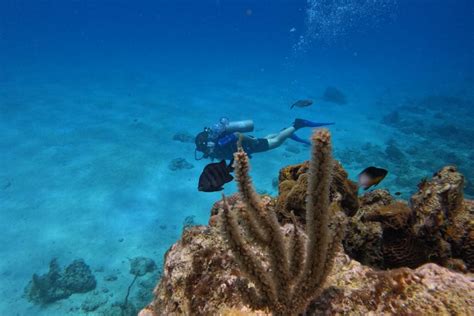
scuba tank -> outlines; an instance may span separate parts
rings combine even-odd
[[[210,130],[211,136],[210,138],[217,140],[217,146],[224,146],[228,144],[237,140],[239,138],[233,133],[239,132],[241,133],[254,131],[254,124],[252,120],[248,120],[236,121],[230,122],[227,117],[222,117],[218,123],[213,124]]]
[[[253,131],[254,127],[254,124],[252,120],[243,120],[241,121],[228,122],[226,126],[225,131],[229,133],[238,132],[249,132]]]
[[[228,118],[222,117],[219,122],[212,125],[210,131],[210,138],[215,139],[225,133],[230,133],[239,132],[244,133],[253,131],[254,127],[254,124],[252,120],[246,120],[229,122]]]

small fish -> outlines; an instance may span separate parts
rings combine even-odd
[[[205,166],[205,167],[199,178],[198,190],[202,192],[214,192],[223,190],[223,185],[233,180],[233,176],[230,174],[233,170],[232,164],[234,163],[232,159],[228,166],[224,159],[218,163],[211,163]]]
[[[361,187],[365,190],[369,189],[370,187],[378,185],[385,177],[387,175],[388,171],[384,169],[371,166],[363,170],[358,176],[358,181],[359,187]]]
[[[398,191],[394,193],[396,196],[400,196],[402,193]]]
[[[291,105],[290,109],[292,109],[294,107],[307,107],[313,104],[313,101],[308,99],[303,99],[305,100],[299,100],[293,104]]]
[[[297,30],[295,29],[297,28],[293,27],[289,30],[290,34],[291,32],[295,32]]]

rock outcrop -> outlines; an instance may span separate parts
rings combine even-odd
[[[332,269],[321,288],[305,311],[310,315],[344,314],[359,315],[402,314],[415,315],[472,315],[474,303],[473,249],[474,243],[474,202],[463,198],[464,178],[454,167],[449,166],[442,169],[429,180],[422,181],[419,185],[419,190],[409,202],[397,200],[384,190],[375,190],[357,198],[357,186],[347,179],[347,174],[339,163],[335,163],[327,197],[333,209],[331,215],[343,213],[347,224],[343,244],[345,249],[337,252]],[[198,226],[190,227],[184,231],[181,239],[166,252],[163,276],[154,291],[155,298],[139,315],[144,316],[169,315],[267,315],[273,310],[264,304],[257,308],[249,294],[259,289],[242,269],[242,264],[235,256],[235,246],[232,252],[227,238],[223,238],[220,217],[226,213],[239,214],[238,222],[243,234],[253,227],[246,227],[243,223],[247,221],[248,196],[242,191],[214,204],[208,226]],[[306,216],[308,193],[308,163],[283,168],[279,175],[279,197],[261,196],[250,206],[274,213],[284,240],[292,240],[295,230],[305,231],[308,220]],[[240,245],[255,256],[254,260],[262,260],[264,268],[261,273],[273,273],[272,257],[264,252],[271,246],[262,242],[265,238],[255,237]],[[336,229],[329,221],[329,229]]]
[[[349,255],[362,263],[384,269],[406,267],[415,268],[423,264],[431,262],[461,271],[474,271],[473,255],[474,235],[474,202],[463,199],[464,178],[453,166],[446,166],[435,174],[431,180],[425,179],[418,185],[419,191],[412,196],[410,203],[395,199],[385,190],[376,190],[366,194],[360,198],[360,207],[355,216],[349,219],[349,226],[344,239],[344,248]]]
[[[407,314],[440,315],[447,314],[470,315],[474,304],[474,278],[472,274],[458,273],[434,264],[426,264],[416,269],[404,268],[379,272],[352,259],[340,252],[336,258],[334,267],[323,292],[307,311],[314,315],[332,314],[375,315],[386,313],[398,314],[402,311]],[[180,241],[173,245],[167,253],[165,259],[164,273],[154,292],[155,299],[140,315],[223,315],[265,315],[270,314],[263,310],[257,311],[250,308],[239,294],[240,281],[242,276],[227,247],[216,227],[196,226],[185,231]]]

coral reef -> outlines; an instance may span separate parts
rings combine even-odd
[[[56,259],[52,259],[50,263],[48,273],[40,276],[34,274],[31,280],[25,289],[26,298],[30,301],[36,304],[44,305],[52,303],[58,300],[64,299],[75,293],[85,293],[95,289],[96,285],[96,280],[89,267],[84,262],[82,259],[75,260],[62,271]]]
[[[360,207],[358,213],[349,220],[349,227],[343,242],[346,251],[349,255],[365,264],[369,264],[380,268],[417,267],[425,263],[432,262],[460,270],[468,269],[474,272],[472,259],[473,243],[472,238],[474,227],[472,202],[463,199],[464,178],[454,166],[446,166],[434,175],[432,180],[423,180],[419,185],[419,191],[412,196],[410,206],[404,202],[394,200],[387,191],[378,190],[365,194],[360,200]]]
[[[301,164],[288,166],[280,170],[279,179],[279,195],[277,204],[280,210],[288,212],[293,211],[297,217],[304,218],[306,203],[308,178],[307,174],[309,167],[309,162],[305,162]],[[332,179],[330,187],[330,200],[333,201],[336,199],[340,200],[341,207],[345,214],[351,216],[357,212],[359,202],[357,195],[358,188],[356,183],[348,179],[348,175],[339,162],[334,161],[333,166]]]
[[[183,222],[182,230],[184,231],[185,230],[191,227],[196,225],[195,220],[195,216],[193,215],[189,215],[191,216],[186,216]]]
[[[474,302],[474,278],[470,275],[454,272],[434,264],[427,264],[415,269],[406,268],[384,271],[378,271],[357,262],[342,253],[338,253],[332,271],[329,276],[324,290],[308,309],[308,315],[332,315],[336,314],[369,315],[391,314],[438,315],[448,314],[469,315]],[[173,245],[166,254],[163,278],[154,290],[155,298],[139,315],[144,316],[169,315],[231,315],[230,310],[236,315],[268,315],[265,311],[252,309],[246,302],[239,291],[242,272],[230,255],[228,249],[216,227],[196,226],[187,230],[180,241]]]
[[[184,230],[181,239],[166,252],[163,276],[154,291],[154,299],[139,315],[144,316],[194,314],[242,315],[295,314],[302,312],[313,315],[342,314],[367,315],[390,314],[448,314],[465,315],[472,314],[474,295],[473,259],[474,255],[474,201],[463,199],[464,178],[453,165],[442,168],[429,179],[424,179],[409,202],[397,200],[386,190],[375,190],[357,198],[357,186],[347,178],[347,174],[339,163],[330,158],[323,131],[315,140],[317,144],[311,161],[284,168],[280,171],[278,187],[279,197],[259,196],[255,191],[248,175],[248,159],[243,152],[236,153],[236,177],[239,183],[239,194],[235,194],[216,202],[212,208],[208,226],[192,226]],[[346,227],[342,242],[344,247],[331,256],[337,245],[338,222],[331,219],[345,217]]]
[[[418,174],[420,178],[426,175],[426,170],[435,170],[447,164],[452,164],[457,166],[467,179],[474,179],[474,170],[470,156],[474,155],[473,151],[474,141],[474,120],[471,114],[474,103],[473,99],[465,96],[466,95],[430,95],[416,99],[406,99],[398,106],[394,108],[394,104],[388,107],[393,109],[381,119],[381,123],[387,125],[408,136],[403,146],[397,146],[400,151],[406,154],[406,163],[401,163],[397,161],[399,166],[405,166],[397,174]],[[465,194],[470,198],[474,198],[474,182],[466,182]],[[401,187],[415,181],[409,181],[409,183],[400,183]],[[376,153],[369,154],[375,158]]]
[[[474,233],[474,210],[471,203],[465,203],[463,194],[464,182],[464,178],[457,170],[455,166],[448,166],[443,168],[433,176],[433,180],[421,182],[419,186],[420,190],[412,197],[411,202],[414,217],[412,229],[414,234],[419,238],[423,240],[430,250],[429,257],[435,262],[443,263],[451,257],[463,259],[470,270],[474,272],[474,262],[468,254],[472,254],[474,250],[472,236]]]
[[[215,314],[222,303],[238,302],[240,298],[235,282],[240,273],[230,255],[216,227],[194,226],[183,232],[181,240],[172,246],[166,253],[162,279],[154,290],[155,298],[148,308],[153,311],[153,315],[170,315]]]

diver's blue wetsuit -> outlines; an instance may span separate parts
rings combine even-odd
[[[219,137],[213,150],[209,157],[213,159],[222,160],[222,159],[229,160],[233,158],[233,154],[237,151],[237,147],[238,137],[236,133],[227,133],[229,134],[224,134],[220,137]],[[268,139],[264,138],[258,138],[250,139],[246,137],[242,139],[242,147],[245,152],[250,155],[254,153],[263,152],[269,150],[269,146]]]
[[[223,160],[221,159],[230,160],[233,158],[233,154],[237,151],[238,133],[234,132],[225,132],[225,128],[221,128],[224,124],[228,124],[228,121],[224,121],[224,123],[216,124],[211,129],[213,134],[214,146],[208,157],[212,159]],[[269,142],[267,138],[255,138],[246,136],[242,140],[242,146],[244,151],[250,156],[254,153],[269,151]],[[295,131],[304,127],[318,127],[335,124],[333,123],[321,123],[300,119],[296,119],[293,124]],[[296,134],[292,134],[290,138],[295,141],[309,145],[310,145],[310,141],[299,138]]]

